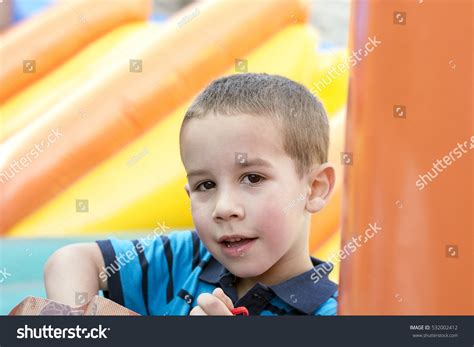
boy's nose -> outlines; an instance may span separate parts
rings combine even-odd
[[[213,212],[213,216],[214,221],[218,222],[227,221],[231,219],[242,219],[244,216],[244,210],[241,204],[237,203],[230,194],[226,195],[222,194],[217,199],[215,208]]]

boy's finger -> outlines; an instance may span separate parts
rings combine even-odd
[[[204,293],[199,296],[197,300],[198,305],[202,308],[207,315],[218,315],[227,316],[232,314],[222,300],[213,295],[208,293]]]
[[[200,306],[196,306],[191,310],[189,315],[202,316],[207,315],[204,311]]]
[[[227,296],[221,288],[216,288],[213,292],[212,294],[216,296],[225,303],[225,304],[229,310],[231,310],[235,307],[234,306],[231,299]]]

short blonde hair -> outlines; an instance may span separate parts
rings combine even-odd
[[[181,127],[180,137],[185,124],[192,118],[202,118],[209,114],[231,115],[244,114],[269,117],[280,123],[282,127],[284,150],[294,161],[296,166],[296,171],[300,177],[309,170],[311,166],[317,163],[321,164],[327,162],[329,142],[329,122],[322,103],[304,86],[287,78],[281,76],[262,73],[247,73],[232,75],[216,79],[197,96],[185,114]]]

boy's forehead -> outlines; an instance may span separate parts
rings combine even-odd
[[[200,119],[192,119],[186,124],[181,137],[181,150],[185,166],[196,166],[205,162],[211,163],[216,160],[224,161],[229,164],[236,160],[249,160],[256,157],[270,161],[274,157],[283,154],[283,142],[280,130],[275,122],[265,117],[248,115],[233,115],[229,116],[215,115],[210,115]]]

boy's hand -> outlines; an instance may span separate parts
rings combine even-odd
[[[233,315],[230,310],[234,308],[233,304],[230,298],[225,294],[221,288],[216,288],[212,294],[206,293],[200,295],[197,299],[198,306],[196,306],[191,310],[190,315],[210,315],[231,316]]]

